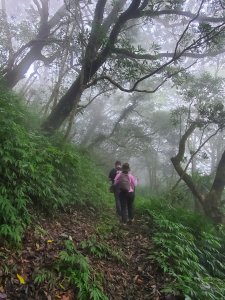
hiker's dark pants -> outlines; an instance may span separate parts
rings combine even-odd
[[[114,195],[116,208],[116,212],[120,217],[121,215],[121,207],[119,197],[119,191],[117,187],[115,185],[114,190]]]
[[[129,220],[132,220],[134,216],[133,213],[133,205],[135,194],[132,192],[121,192],[119,193],[119,197],[121,208],[121,213],[122,221],[123,223],[127,223],[127,214]]]

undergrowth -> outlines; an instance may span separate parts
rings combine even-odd
[[[71,145],[62,145],[60,137],[49,138],[43,135],[39,129],[33,127],[35,117],[23,105],[18,96],[0,86],[0,141],[1,145],[0,152],[0,241],[8,241],[15,245],[20,245],[23,232],[32,219],[30,211],[31,207],[42,211],[49,214],[66,205],[71,205],[75,204],[86,205],[96,208],[101,207],[102,203],[110,202],[110,196],[107,191],[108,189],[106,181],[104,177],[85,153],[81,153]]]
[[[107,300],[108,298],[103,292],[101,275],[95,272],[89,263],[87,257],[83,256],[78,250],[76,250],[72,241],[69,240],[65,242],[66,249],[60,253],[60,256],[58,264],[58,268],[64,278],[68,278],[69,282],[75,287],[78,288],[78,292],[77,299],[80,300],[84,300],[88,299],[93,300]]]
[[[73,288],[76,294],[76,299],[81,300],[108,300],[107,296],[104,293],[102,285],[102,276],[93,269],[90,264],[87,257],[86,257],[80,252],[75,248],[73,242],[70,240],[65,240],[65,249],[60,252],[58,260],[50,266],[48,270],[44,269],[39,270],[34,276],[34,283],[39,287],[43,284],[47,285],[50,289],[59,287],[63,289],[71,287]]]
[[[122,251],[120,249],[116,250],[111,248],[113,247],[106,242],[106,241],[100,239],[99,240],[95,234],[88,239],[81,242],[81,245],[82,249],[86,249],[93,255],[99,258],[106,258],[115,260],[119,262],[124,262],[123,256],[124,256]]]
[[[220,300],[225,299],[225,254],[225,230],[223,226],[217,228],[202,216],[180,208],[174,208],[168,205],[159,200],[153,199],[142,203],[142,207],[139,206],[139,212],[148,217],[149,228],[151,237],[154,243],[155,251],[149,254],[149,259],[156,261],[159,266],[170,279],[161,292],[170,293],[177,295],[185,295],[185,299],[200,300]]]

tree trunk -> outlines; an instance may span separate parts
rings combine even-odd
[[[221,159],[217,168],[215,178],[212,186],[210,192],[206,195],[205,199],[205,203],[204,205],[205,211],[208,217],[213,220],[216,224],[220,223],[224,223],[225,219],[225,217],[220,208],[221,202],[222,193],[223,193],[225,185],[225,150],[222,155]]]
[[[12,69],[7,72],[3,78],[7,87],[9,88],[13,88],[21,79],[23,79],[26,73],[30,67],[37,59],[40,56],[41,52],[42,49],[44,45],[41,42],[40,45],[36,46],[33,46],[31,49],[21,61],[19,64]]]
[[[192,179],[190,175],[189,176],[183,168],[182,169],[181,163],[184,157],[185,152],[185,148],[186,142],[189,137],[193,132],[197,126],[196,122],[195,124],[194,122],[187,130],[181,138],[179,145],[179,147],[178,154],[170,159],[175,169],[180,177],[187,185],[191,191],[194,196],[202,206],[204,209],[204,199],[203,197],[198,190]]]
[[[64,137],[64,142],[67,142],[69,139],[70,134],[72,129],[73,123],[77,110],[77,104],[73,109],[69,117],[68,124]],[[76,101],[78,104],[79,99],[78,101]]]
[[[194,207],[194,211],[197,213],[205,214],[205,211],[203,207],[200,203],[196,197],[193,197]]]
[[[51,28],[54,28],[67,13],[67,9],[65,4],[60,7],[52,17],[49,21],[48,18],[49,14],[48,5],[49,1],[45,0],[47,1],[42,1],[42,6],[40,14],[40,22],[37,36],[34,39],[35,43],[21,61],[18,65],[14,65],[15,57],[9,62],[8,69],[4,72],[4,76],[3,78],[5,83],[8,88],[13,88],[20,80],[24,78],[26,73],[32,64],[37,60],[43,60],[44,57],[42,56],[41,52],[46,43],[40,40],[46,40],[49,36]]]
[[[93,76],[105,62],[110,54],[120,32],[123,26],[128,20],[133,18],[135,11],[137,14],[141,1],[139,0],[133,0],[126,10],[119,16],[110,33],[108,39],[108,41],[105,46],[99,54],[98,51],[101,48],[103,40],[99,38],[99,30],[103,28],[104,36],[108,35],[107,34],[106,29],[101,26],[103,19],[104,13],[104,9],[106,2],[105,0],[98,0],[95,10],[94,17],[92,24],[92,28],[86,49],[84,57],[84,63],[80,74],[64,96],[60,100],[47,119],[42,126],[43,130],[48,133],[52,134],[58,129],[59,129],[63,122],[70,114],[74,106],[76,106],[85,87],[91,80]],[[141,5],[141,10],[148,4],[144,2],[146,5]]]
[[[193,181],[191,177],[182,169],[181,162],[184,156],[185,150],[185,145],[188,138],[195,129],[197,125],[193,123],[181,138],[179,145],[179,150],[177,156],[170,158],[173,164],[175,169],[181,178],[187,185],[196,199],[202,207],[206,216],[212,221],[216,224],[224,223],[225,217],[220,208],[222,194],[225,186],[225,150],[223,153],[218,165],[216,172],[215,178],[210,191],[206,196],[201,195]]]
[[[49,99],[43,110],[42,110],[45,117],[47,115],[49,108],[53,101],[52,109],[56,106],[59,94],[60,86],[62,80],[60,79],[59,78],[57,82],[56,82]]]
[[[211,152],[211,171],[210,173],[211,175],[215,173],[216,165],[216,158],[217,160],[216,153],[217,148],[216,150],[215,148],[215,144],[211,143],[210,142]]]
[[[193,140],[191,141],[191,145],[189,147],[190,155],[191,155],[196,151],[197,139],[196,135],[194,133]],[[195,174],[197,169],[196,166],[196,158],[197,157],[193,156],[191,162],[191,173],[193,177],[194,175]]]
[[[86,60],[84,66],[79,75],[66,93],[60,100],[56,106],[55,106],[50,114],[44,123],[42,127],[45,132],[53,134],[61,126],[64,121],[70,114],[73,108],[73,107],[77,105],[85,88],[85,86],[106,60],[106,57],[100,56],[94,61]]]
[[[43,122],[42,128],[45,132],[50,133],[50,134],[55,132],[55,130],[59,128],[67,117],[69,116],[74,107],[75,106],[76,106],[79,101],[83,91],[81,77],[81,75],[79,75],[75,82],[72,85],[66,93],[61,99],[58,103],[53,109],[48,117],[44,123]]]
[[[175,157],[174,157],[172,158],[171,159],[172,164],[173,162],[174,167],[178,174],[187,185],[191,191],[193,195],[197,198],[202,205],[203,205],[203,198],[199,191],[198,192],[197,188],[193,182],[191,176],[186,173],[180,165],[179,161],[178,163]]]

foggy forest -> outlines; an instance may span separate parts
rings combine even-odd
[[[0,0],[0,230],[0,299],[75,300],[225,300],[225,56],[225,0]]]

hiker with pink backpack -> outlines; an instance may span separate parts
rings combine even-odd
[[[119,199],[121,207],[121,212],[122,222],[124,225],[127,224],[127,220],[129,225],[132,223],[134,219],[133,204],[135,196],[135,188],[137,184],[137,180],[136,179],[130,172],[130,167],[128,163],[123,163],[121,173],[117,174],[114,180],[114,185],[118,188],[119,192]],[[128,220],[127,217],[127,213],[128,215]]]

